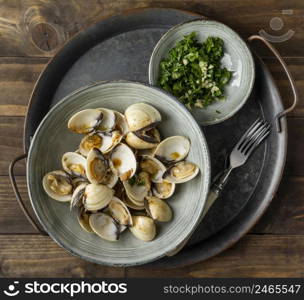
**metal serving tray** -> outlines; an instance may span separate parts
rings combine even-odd
[[[285,163],[287,139],[287,130],[284,110],[278,90],[267,68],[255,54],[255,60],[257,77],[251,97],[243,108],[232,118],[220,124],[202,128],[206,136],[211,155],[212,175],[223,169],[226,156],[242,134],[258,116],[263,117],[272,124],[272,132],[267,142],[256,151],[245,166],[234,171],[221,197],[215,203],[186,246],[176,256],[164,258],[150,264],[156,267],[174,267],[194,263],[212,257],[230,246],[237,241],[254,225],[270,203],[276,191],[280,181]],[[141,9],[105,19],[80,33],[66,44],[51,60],[43,71],[36,84],[30,101],[25,125],[24,138],[24,149],[27,154],[31,139],[38,125],[50,108],[62,98],[74,90],[91,83],[104,80],[122,79],[148,82],[148,64],[153,48],[162,35],[172,26],[182,22],[203,17],[193,13],[172,9]],[[13,186],[18,200],[22,204],[13,176],[13,167],[18,158],[12,164],[10,168]],[[293,85],[293,81],[285,65],[279,58],[290,80],[294,93],[296,103],[296,93]],[[33,223],[33,219],[27,214],[29,220]],[[256,36],[249,39],[262,39]]]

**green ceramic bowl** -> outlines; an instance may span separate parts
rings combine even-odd
[[[208,150],[205,138],[200,128],[189,112],[173,97],[156,88],[133,82],[118,81],[101,83],[80,89],[66,97],[50,110],[39,126],[31,143],[27,163],[27,179],[29,193],[32,205],[41,224],[51,237],[59,244],[72,253],[90,261],[111,266],[126,266],[143,264],[160,258],[173,249],[184,240],[197,224],[205,202],[208,191],[210,178],[210,164]],[[61,168],[60,160],[64,152],[76,150],[82,136],[70,132],[67,128],[68,118],[81,109],[103,107],[113,109],[123,112],[130,105],[137,102],[144,102],[152,105],[161,112],[163,120],[159,127],[161,133],[163,137],[171,135],[183,135],[188,137],[192,144],[188,159],[198,165],[201,171],[198,177],[187,183],[178,186],[174,195],[168,201],[174,212],[174,217],[171,223],[164,223],[157,227],[158,231],[157,237],[151,242],[144,242],[137,239],[129,232],[125,232],[117,242],[109,242],[101,239],[94,234],[87,233],[81,229],[75,217],[69,213],[69,203],[61,203],[51,199],[47,196],[42,187],[42,176],[47,172]]]
[[[169,50],[175,46],[178,41],[182,40],[185,35],[189,34],[193,31],[197,33],[198,40],[203,41],[209,36],[219,37],[224,40],[225,54],[222,60],[222,65],[234,73],[230,82],[225,88],[225,92],[226,100],[214,103],[206,108],[201,109],[195,108],[191,112],[196,120],[202,125],[210,125],[222,122],[231,117],[244,105],[252,90],[255,76],[255,70],[253,57],[248,47],[235,31],[223,24],[212,20],[196,20],[177,25],[164,34],[155,47],[151,56],[149,66],[149,84],[156,86],[159,78],[159,65],[162,60],[167,57]]]

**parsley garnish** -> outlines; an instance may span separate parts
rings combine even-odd
[[[225,99],[224,94],[224,86],[231,80],[232,73],[225,68],[221,68],[221,59],[224,54],[224,45],[223,40],[217,37],[208,37],[202,44],[196,40],[196,33],[192,32],[191,34],[184,36],[184,39],[178,42],[176,46],[170,50],[168,58],[161,61],[160,66],[160,71],[159,86],[176,96],[178,99],[190,109],[194,107],[204,108],[215,101]]]
[[[134,186],[135,184],[140,186],[141,185],[145,185],[145,181],[137,175],[135,175],[128,180],[128,181],[131,186]]]

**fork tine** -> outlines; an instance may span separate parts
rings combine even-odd
[[[263,142],[270,133],[270,125],[267,129],[267,131],[261,136],[257,139],[251,147],[246,154],[247,157],[249,157],[254,150]]]
[[[239,148],[240,145],[245,141],[248,136],[249,135],[250,135],[252,130],[256,127],[259,122],[261,122],[261,120],[259,117],[248,129],[243,135],[235,146],[234,148]]]
[[[246,154],[258,139],[262,136],[268,131],[270,126],[267,124],[265,124],[262,129],[258,132],[257,133],[242,150],[243,154]]]
[[[240,151],[243,152],[245,152],[246,148],[247,150],[249,146],[252,142],[253,141],[255,141],[256,137],[258,137],[263,130],[267,127],[267,123],[263,122],[259,128],[257,128],[255,132],[253,132],[251,136],[247,139],[246,143],[245,143],[240,147]]]

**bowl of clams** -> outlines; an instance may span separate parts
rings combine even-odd
[[[206,140],[199,126],[188,111],[172,96],[154,87],[134,82],[114,81],[100,83],[85,87],[67,96],[52,108],[40,124],[32,141],[27,160],[27,170],[28,188],[32,205],[39,220],[46,232],[59,244],[70,252],[85,259],[101,264],[113,266],[128,266],[149,263],[165,256],[181,244],[198,225],[208,192],[210,179],[210,161]]]

